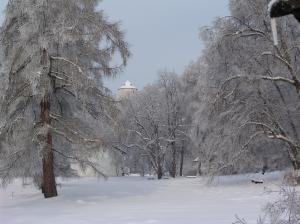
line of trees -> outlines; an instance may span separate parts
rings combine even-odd
[[[199,158],[200,173],[207,174],[228,174],[257,171],[268,168],[273,170],[285,168],[291,166],[296,170],[300,169],[300,141],[299,92],[300,88],[299,63],[300,50],[299,49],[300,27],[293,16],[278,19],[279,46],[274,46],[271,29],[270,19],[267,8],[269,1],[265,0],[243,1],[229,0],[230,16],[216,19],[211,27],[204,27],[200,29],[200,37],[205,44],[202,54],[197,61],[190,64],[179,78],[172,74],[161,76],[158,82],[146,88],[137,95],[131,98],[125,107],[121,108],[123,118],[127,121],[128,132],[125,147],[139,149],[137,151],[147,158],[160,178],[162,169],[169,172],[173,178],[178,174],[178,157],[181,147],[191,155],[187,161],[190,165],[195,157]],[[177,89],[174,94],[171,89],[174,77],[176,77]],[[183,146],[182,142],[189,143]]]

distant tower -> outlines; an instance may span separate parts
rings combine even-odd
[[[118,90],[118,91],[117,95],[119,99],[126,98],[133,94],[138,90],[131,82],[127,80]]]

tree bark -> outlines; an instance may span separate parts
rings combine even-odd
[[[177,166],[176,162],[177,164],[176,159],[177,159],[176,146],[174,142],[171,143],[172,151],[172,160],[171,171],[170,173],[171,177],[175,178],[176,176]]]
[[[42,191],[44,195],[45,198],[57,197],[57,192],[55,179],[54,170],[54,157],[52,147],[52,137],[51,133],[48,132],[46,136],[46,148],[44,153],[42,163],[43,161],[43,174]],[[44,126],[50,125],[50,101],[49,97],[44,97],[40,105],[41,109],[41,120]]]
[[[159,156],[157,159],[157,177],[159,180],[162,179],[163,173],[162,160]]]
[[[162,179],[163,174],[162,167],[159,163],[157,171],[157,177],[159,180]]]
[[[179,173],[182,178],[183,174],[183,170],[184,156],[184,139],[182,142],[182,146],[180,154],[180,171],[179,172],[181,173]]]
[[[300,170],[300,160],[294,160],[296,161],[292,161],[293,166],[294,170]]]
[[[294,170],[300,170],[300,166],[299,153],[298,148],[292,144],[288,144],[290,149],[289,156],[291,160]],[[286,136],[285,134],[282,135]]]
[[[199,159],[198,163],[197,172],[196,176],[201,176],[202,175],[201,166],[202,165],[200,159]]]

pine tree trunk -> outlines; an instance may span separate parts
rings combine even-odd
[[[43,173],[42,192],[44,193],[44,197],[47,198],[55,197],[57,196],[57,192],[55,179],[54,170],[54,157],[52,147],[52,135],[49,133],[47,133],[46,145],[46,149],[43,158],[42,163],[43,161]],[[41,109],[41,120],[44,126],[45,125],[50,125],[50,101],[49,97],[45,97],[41,103],[40,105]]]

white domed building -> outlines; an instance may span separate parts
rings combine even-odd
[[[117,94],[117,98],[119,99],[126,98],[133,94],[138,90],[131,82],[127,80],[118,90]]]

